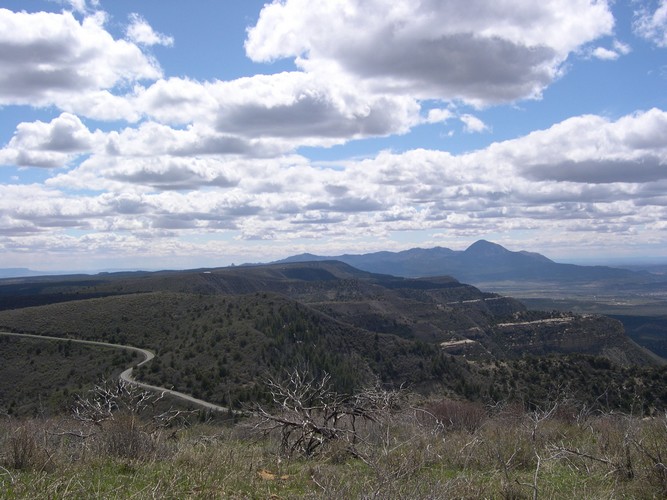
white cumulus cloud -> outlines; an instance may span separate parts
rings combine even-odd
[[[463,114],[460,118],[464,125],[464,130],[469,133],[478,133],[483,132],[488,130],[490,128],[480,119],[470,114]]]
[[[52,167],[61,167],[67,165],[69,161],[81,154],[89,152],[102,141],[103,135],[100,131],[90,132],[77,116],[67,113],[63,113],[48,123],[39,121],[30,123],[26,122],[18,124],[15,133],[9,143],[0,152],[0,163],[21,166]]]
[[[144,79],[154,80],[161,77],[161,70],[156,62],[141,51],[138,46],[125,40],[116,40],[103,28],[107,17],[101,12],[86,16],[80,23],[71,12],[55,13],[39,12],[35,13],[15,12],[0,8],[0,63],[2,67],[0,74],[0,105],[25,104],[36,106],[56,105],[65,109],[69,100],[73,97],[110,89]]]
[[[633,26],[636,33],[640,36],[654,43],[659,47],[667,47],[667,0],[660,0],[655,9],[645,6],[639,9],[635,13],[635,20]]]
[[[452,2],[429,0],[418,2],[403,0],[388,3],[381,0],[348,0],[333,2],[326,0],[286,0],[265,5],[256,25],[249,29],[245,48],[248,56],[257,61],[269,61],[280,58],[295,58],[298,65],[306,71],[335,73],[341,72],[371,83],[378,90],[403,93],[424,99],[461,100],[476,104],[489,104],[536,97],[553,81],[569,54],[586,44],[612,31],[614,20],[606,1],[576,0],[553,0],[538,2],[527,0]]]
[[[174,42],[173,37],[155,32],[151,26],[143,17],[136,13],[130,15],[130,23],[126,31],[127,38],[137,44],[149,46],[156,45],[171,46]]]

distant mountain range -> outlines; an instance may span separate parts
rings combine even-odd
[[[462,251],[455,251],[447,248],[439,247],[428,249],[417,248],[399,252],[391,252],[385,251],[358,255],[350,254],[335,256],[319,256],[311,254],[299,254],[277,262],[284,263],[329,260],[337,260],[366,271],[405,277],[451,276],[462,282],[474,284],[493,282],[514,281],[525,281],[571,283],[585,283],[607,281],[618,283],[651,283],[665,278],[647,272],[603,266],[586,266],[558,263],[538,253],[522,251],[511,251],[500,245],[481,239]]]
[[[426,249],[416,248],[398,252],[383,251],[364,254],[347,254],[335,256],[322,256],[306,253],[273,262],[274,264],[336,260],[368,272],[411,278],[442,276],[450,276],[462,282],[477,285],[517,281],[546,283],[573,284],[656,285],[667,287],[666,279],[667,267],[657,267],[650,272],[638,266],[622,268],[606,266],[590,266],[558,263],[538,253],[523,251],[511,251],[498,244],[480,239],[461,252],[442,247]],[[26,277],[62,275],[65,273],[46,273],[23,268],[0,268],[0,279]],[[125,273],[117,271],[113,273],[119,276]],[[84,276],[81,272],[71,276]],[[142,274],[134,271],[129,274]]]

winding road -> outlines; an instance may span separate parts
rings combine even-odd
[[[226,407],[220,406],[213,403],[198,399],[190,395],[177,391],[140,382],[133,378],[132,374],[134,367],[138,367],[143,365],[153,359],[155,355],[152,351],[145,349],[132,346],[95,341],[56,337],[41,335],[6,332],[0,332],[0,335],[55,341],[70,342],[108,348],[121,349],[137,353],[145,357],[142,361],[125,370],[120,374],[120,378],[129,383],[148,390],[164,393],[213,411],[226,412],[230,410]]]

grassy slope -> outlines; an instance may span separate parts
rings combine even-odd
[[[667,454],[667,427],[664,416],[651,421],[618,414],[597,415],[536,412],[527,414],[508,407],[478,420],[476,425],[468,429],[456,425],[438,426],[432,420],[416,418],[412,410],[397,412],[389,420],[365,430],[357,449],[364,460],[352,457],[335,443],[315,458],[287,458],[279,453],[279,435],[263,439],[244,430],[196,426],[169,439],[172,430],[154,433],[150,441],[143,441],[142,453],[129,455],[132,442],[148,436],[126,433],[127,428],[115,422],[83,440],[64,435],[62,430],[79,431],[72,422],[30,420],[5,422],[0,428],[0,496],[10,498],[409,498],[663,498],[667,493],[667,475],[658,458]],[[116,447],[119,440],[129,446]]]

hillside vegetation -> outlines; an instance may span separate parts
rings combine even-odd
[[[18,338],[0,335],[0,351],[2,362],[0,381],[0,409],[12,415],[39,415],[65,412],[72,403],[72,399],[77,392],[84,392],[99,380],[115,378],[136,359],[125,351],[105,348],[97,348],[69,342],[57,343],[50,341],[31,338]]]
[[[409,279],[363,272],[336,261],[185,272],[143,273],[0,284],[0,330],[58,337],[54,340],[0,336],[0,496],[9,498],[120,497],[383,498],[661,498],[667,495],[667,472],[662,459],[667,453],[667,369],[661,359],[630,342],[619,322],[599,315],[532,311],[516,300],[485,292],[448,277]],[[215,414],[115,379],[120,371],[139,362],[136,356],[121,349],[77,344],[72,338],[149,348],[157,357],[133,371],[136,379],[161,387],[171,388],[231,409]]]
[[[387,381],[401,381],[413,384],[448,378],[459,380],[471,376],[464,364],[450,360],[437,347],[388,335],[371,333],[345,325],[283,297],[255,294],[248,296],[204,296],[156,292],[74,302],[2,312],[0,322],[3,327],[17,331],[141,346],[156,351],[156,359],[137,372],[138,378],[152,384],[173,388],[216,403],[238,405],[242,402],[261,398],[261,379],[299,365],[308,366],[320,373],[325,371],[332,374],[339,390],[352,390],[377,375]]]
[[[174,389],[214,403],[239,409],[246,403],[266,400],[262,380],[302,366],[317,374],[330,373],[337,390],[348,393],[376,378],[386,385],[406,386],[417,392],[488,402],[512,399],[537,406],[552,397],[573,395],[590,405],[610,404],[627,410],[634,405],[636,396],[644,399],[646,408],[665,408],[664,371],[653,357],[628,340],[618,322],[601,316],[529,311],[517,301],[482,291],[449,278],[411,280],[362,272],[338,262],[224,269],[213,272],[161,273],[108,278],[93,282],[52,282],[48,286],[68,295],[68,300],[41,306],[0,311],[0,329],[21,332],[131,345],[151,349],[157,354],[155,359],[134,372],[139,381]],[[1,405],[6,408],[19,397],[33,399],[40,391],[8,393]],[[94,299],[73,300],[77,294],[110,294]],[[20,364],[21,354],[8,357],[8,367]],[[75,389],[71,382],[59,381],[59,391]],[[44,357],[45,364],[68,366],[69,360],[52,361]],[[541,357],[537,364],[525,356]],[[105,364],[93,363],[99,372]]]

